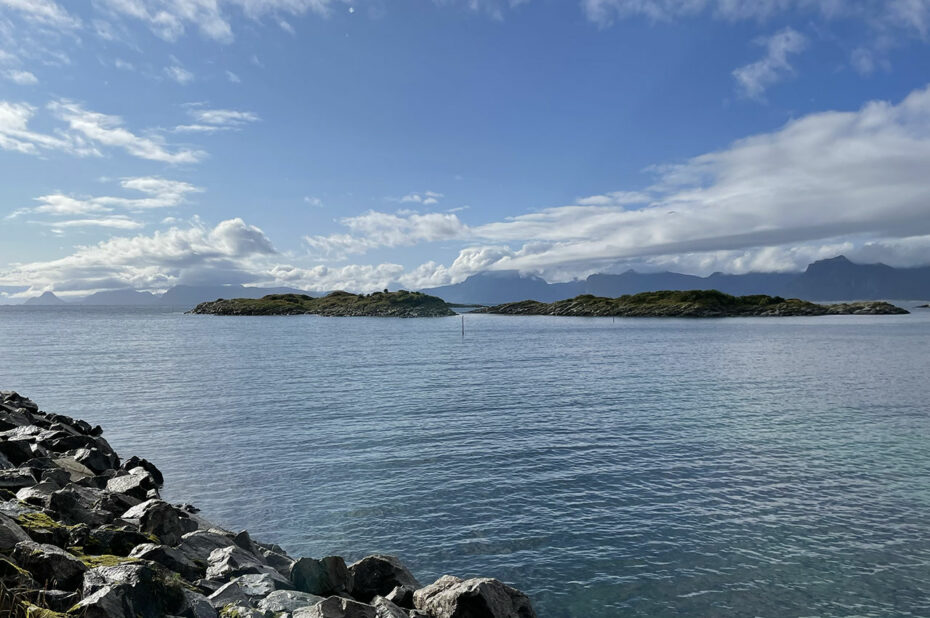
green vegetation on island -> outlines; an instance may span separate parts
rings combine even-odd
[[[359,316],[376,317],[443,317],[456,315],[454,311],[440,298],[421,293],[402,290],[395,292],[375,292],[371,294],[356,294],[340,291],[333,292],[323,297],[316,297],[300,294],[271,294],[258,299],[220,299],[199,304],[190,313],[196,314],[265,316],[270,315],[297,315],[310,314],[337,317]]]
[[[531,300],[503,304],[476,310],[475,313],[485,313],[515,315],[542,315],[596,317],[688,317],[709,318],[713,317],[786,316],[809,316],[851,314],[905,314],[910,312],[885,302],[871,301],[825,305],[797,299],[786,299],[778,296],[756,295],[737,297],[714,290],[693,290],[689,291],[664,291],[648,292],[611,298],[584,295],[551,303],[544,303]]]

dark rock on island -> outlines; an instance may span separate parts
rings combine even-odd
[[[320,298],[302,294],[271,294],[258,299],[239,298],[235,299],[219,299],[215,301],[202,303],[189,312],[195,314],[268,316],[273,315],[297,315],[310,314],[334,317],[441,317],[454,316],[455,312],[440,298],[421,293],[402,290],[397,292],[375,292],[371,294],[354,294],[341,291],[333,292]]]
[[[153,618],[165,616],[196,618],[536,618],[527,596],[495,579],[466,579],[446,576],[424,587],[397,557],[375,554],[348,565],[341,556],[291,558],[281,547],[253,540],[247,532],[232,533],[206,520],[191,505],[175,505],[161,499],[162,473],[150,462],[133,456],[123,461],[102,437],[100,428],[64,415],[41,412],[36,404],[14,392],[0,391],[0,474],[7,482],[0,484],[0,616],[14,618]]]
[[[714,290],[694,290],[690,291],[668,291],[648,292],[611,298],[583,295],[574,298],[548,303],[530,300],[493,306],[477,310],[473,313],[594,317],[678,317],[701,318],[846,315],[877,315],[908,314],[906,310],[883,301],[866,301],[824,305],[798,299],[788,299],[764,295],[734,296]]]

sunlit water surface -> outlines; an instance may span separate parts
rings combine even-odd
[[[196,504],[214,521],[281,544],[294,555],[392,553],[403,557],[424,584],[445,573],[496,576],[531,594],[541,617],[659,616],[930,616],[930,312],[906,316],[704,320],[529,318],[467,315],[464,339],[457,319],[222,318],[151,309],[0,307],[0,387],[32,396],[45,410],[67,413],[104,426],[108,440],[125,456],[137,454],[153,460],[167,476],[166,498]]]

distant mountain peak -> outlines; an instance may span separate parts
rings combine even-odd
[[[61,305],[66,303],[51,291],[47,291],[36,297],[33,297],[25,301],[24,305]]]

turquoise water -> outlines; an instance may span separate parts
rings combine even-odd
[[[284,545],[292,554],[361,556],[375,551],[399,554],[425,583],[445,573],[496,576],[530,593],[541,616],[930,616],[930,312],[888,316],[705,320],[622,320],[467,315],[464,339],[458,318],[417,320],[315,318],[223,318],[149,309],[0,307],[0,388],[20,390],[47,409],[100,423],[117,451],[151,458],[165,472],[169,500],[195,503],[214,521]]]

